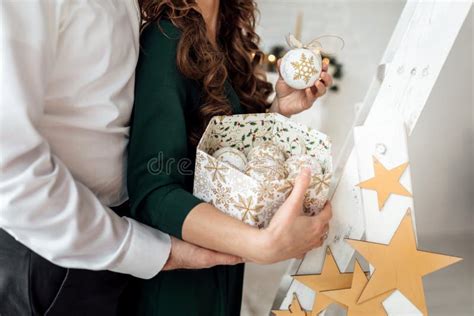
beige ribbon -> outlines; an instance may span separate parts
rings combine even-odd
[[[340,51],[344,48],[345,43],[342,37],[335,35],[323,35],[316,38],[306,44],[304,44],[299,40],[291,33],[286,36],[286,41],[290,48],[294,49],[299,48],[303,48],[308,49],[317,54],[323,53],[326,55],[334,55]],[[324,48],[322,47],[324,43]]]

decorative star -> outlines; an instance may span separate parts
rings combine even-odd
[[[397,289],[419,309],[424,315],[428,315],[424,294],[422,277],[433,272],[462,260],[461,258],[421,251],[417,249],[415,233],[410,208],[407,212],[397,230],[388,245],[356,240],[347,240],[347,242],[361,254],[367,260],[374,266],[375,270],[358,301],[360,303],[369,300],[373,297]]]
[[[290,306],[288,311],[284,311],[280,310],[276,311],[277,310],[272,310],[272,313],[276,316],[310,316],[307,312],[303,310],[300,304],[296,295],[295,293],[293,296],[293,300]]]
[[[322,292],[323,294],[341,305],[347,309],[347,316],[380,316],[387,315],[382,303],[393,292],[387,292],[381,295],[376,296],[365,302],[359,303],[358,300],[368,282],[368,280],[358,261],[356,260],[351,288],[346,289]]]
[[[328,246],[326,253],[325,261],[320,274],[306,275],[298,275],[293,277],[295,279],[316,292],[316,296],[313,305],[311,316],[316,316],[334,302],[331,298],[320,293],[323,291],[345,289],[351,286],[353,275],[352,273],[341,273],[329,247]]]
[[[410,192],[404,187],[403,187],[399,181],[404,172],[408,166],[408,162],[402,164],[394,168],[389,170],[384,167],[376,157],[373,157],[374,163],[374,177],[358,184],[358,186],[365,189],[374,190],[377,192],[379,210],[381,210],[385,204],[387,200],[391,194],[396,194],[406,196],[412,196]]]

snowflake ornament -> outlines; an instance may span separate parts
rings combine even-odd
[[[282,60],[280,67],[280,72],[285,82],[291,87],[295,89],[305,89],[312,86],[320,76],[322,65],[321,55],[315,53],[309,49],[301,48],[293,49],[286,53]]]
[[[295,71],[293,79],[296,80],[303,79],[307,85],[312,76],[313,76],[317,73],[317,69],[314,65],[314,56],[309,57],[306,57],[305,53],[302,53],[299,61],[290,62],[293,67]]]

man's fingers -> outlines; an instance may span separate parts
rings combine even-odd
[[[205,249],[202,249],[203,252],[207,252],[204,255],[205,258],[203,263],[207,267],[211,267],[219,265],[234,265],[245,262],[244,261],[241,257],[234,256]]]
[[[173,237],[171,239],[171,251],[169,259],[162,270],[188,269],[200,269],[212,267],[218,265],[233,265],[244,262],[242,258],[231,255],[221,253],[203,248]]]

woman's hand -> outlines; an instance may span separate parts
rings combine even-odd
[[[274,216],[269,226],[265,229],[260,231],[260,247],[259,252],[255,254],[254,258],[248,258],[262,264],[268,264],[292,258],[301,258],[309,251],[322,245],[327,235],[329,228],[329,222],[332,216],[332,211],[330,203],[327,203],[323,210],[317,215],[312,217],[303,214],[303,202],[305,194],[310,182],[310,170],[304,168],[296,180],[293,190],[288,198]]]
[[[288,117],[301,112],[310,108],[316,100],[318,98],[324,95],[329,87],[331,86],[333,81],[332,77],[328,72],[328,64],[323,61],[322,70],[319,80],[317,80],[313,86],[303,90],[294,89],[287,85],[280,74],[275,88],[276,92],[276,97],[270,109],[270,112],[276,112]],[[277,64],[278,72],[280,68],[281,58]]]

